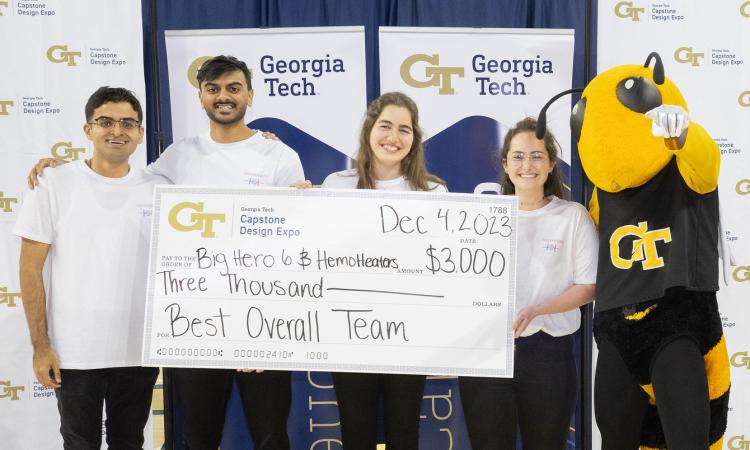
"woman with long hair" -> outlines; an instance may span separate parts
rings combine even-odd
[[[473,450],[516,450],[516,434],[519,428],[524,450],[561,450],[566,448],[566,438],[575,403],[578,381],[573,354],[573,335],[580,326],[580,306],[593,301],[597,262],[598,240],[594,225],[584,206],[563,199],[563,186],[556,141],[548,130],[542,140],[535,138],[536,120],[526,117],[506,133],[500,157],[504,171],[501,177],[503,194],[518,196],[517,268],[516,295],[514,377],[510,379],[469,377],[460,377],[460,392],[469,435]]]
[[[418,123],[418,112],[416,104],[406,95],[396,92],[390,92],[382,95],[371,103],[366,113],[360,135],[359,150],[355,168],[331,174],[323,181],[322,188],[373,189],[411,191],[446,191],[445,182],[428,172],[425,164],[421,130]],[[343,447],[347,450],[374,450],[376,446],[378,402],[379,394],[383,396],[383,410],[386,448],[390,450],[418,450],[420,409],[426,376],[420,375],[346,373],[332,373],[339,407]]]

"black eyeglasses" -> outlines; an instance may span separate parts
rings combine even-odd
[[[121,129],[126,131],[130,131],[136,129],[140,126],[140,121],[130,118],[125,118],[117,120],[109,117],[104,116],[97,118],[93,119],[93,121],[88,123],[92,125],[97,125],[105,129],[110,129],[114,128],[115,124],[119,123]]]

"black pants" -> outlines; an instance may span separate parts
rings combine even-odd
[[[154,385],[158,375],[158,368],[125,367],[83,370],[61,369],[62,386],[55,390],[61,421],[60,431],[63,438],[64,450],[100,450],[102,438],[102,408],[106,406],[106,440],[110,450],[142,450],[144,441],[143,431],[148,419]]]
[[[183,440],[187,450],[217,450],[221,441],[227,403],[230,396],[235,375],[247,424],[253,440],[255,450],[288,450],[290,446],[287,431],[287,420],[291,406],[291,371],[267,371],[260,373],[238,373],[232,369],[182,369],[172,369],[172,378],[177,391],[183,418]]]
[[[339,409],[343,447],[347,450],[375,450],[377,443],[377,419],[379,393],[383,393],[383,413],[385,429],[385,441],[387,450],[418,450],[421,403],[426,376],[420,375],[371,374],[347,373],[332,373]]]
[[[575,404],[578,381],[572,350],[572,336],[553,337],[541,331],[530,336],[515,339],[514,378],[510,379],[497,378],[463,377],[459,379],[461,398],[468,431],[473,450],[516,450],[517,426],[520,430],[524,450],[563,450],[566,446],[566,438]]]
[[[703,356],[694,341],[688,338],[677,338],[660,349],[652,361],[650,374],[657,401],[659,416],[668,447],[681,450],[707,450],[709,446],[709,434],[710,414],[708,388]],[[648,397],[628,369],[618,351],[609,340],[602,340],[599,345],[595,379],[595,413],[598,426],[602,434],[602,450],[637,450],[642,437],[642,426],[648,406]]]

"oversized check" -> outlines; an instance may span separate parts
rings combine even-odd
[[[441,193],[334,190],[254,189],[160,186],[155,191],[144,341],[143,364],[151,366],[275,369],[512,377],[517,205],[515,197]]]

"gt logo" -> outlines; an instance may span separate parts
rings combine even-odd
[[[2,116],[9,115],[8,108],[14,106],[14,101],[10,100],[0,100],[0,116]]]
[[[0,287],[0,304],[7,304],[9,308],[12,307],[16,307],[17,305],[16,301],[21,298],[20,293],[12,293],[14,292],[8,293],[7,291],[7,287]]]
[[[622,18],[629,18],[633,21],[640,21],[639,15],[645,12],[645,8],[635,8],[632,1],[623,1],[616,4],[614,11],[616,16]]]
[[[692,47],[679,47],[674,54],[674,58],[676,62],[683,63],[689,63],[695,67],[700,66],[700,59],[705,57],[705,54],[703,53],[694,52]]]
[[[744,434],[739,436],[734,436],[730,438],[727,442],[727,448],[730,450],[750,450],[750,440],[745,439]]]
[[[630,225],[625,225],[618,228],[613,232],[610,238],[610,252],[612,264],[617,268],[626,270],[631,268],[634,262],[641,262],[643,270],[649,270],[659,268],[664,266],[663,258],[658,256],[656,248],[656,241],[662,241],[666,243],[671,242],[671,231],[669,227],[652,231],[648,231],[647,222],[639,222],[638,226]],[[632,254],[628,260],[620,256],[620,241],[628,236],[632,236],[636,237],[632,244]]]
[[[750,281],[750,266],[738,266],[733,272],[733,277],[735,281],[740,282],[746,282]]]
[[[11,207],[12,204],[18,202],[18,198],[4,197],[4,196],[2,192],[0,192],[0,211],[8,213],[13,211]]]
[[[736,187],[736,191],[738,195],[750,195],[750,179],[742,179],[737,183]]]
[[[741,107],[750,107],[750,91],[743,91],[738,98],[738,101]],[[0,115],[2,114],[2,110],[0,110]]]
[[[78,160],[79,154],[84,152],[87,150],[84,148],[73,148],[71,142],[58,142],[52,146],[51,151],[52,156],[56,158],[68,159],[69,157],[71,161]]]
[[[740,368],[744,367],[750,371],[750,357],[746,351],[736,353],[731,357],[730,361],[732,366]]]
[[[195,88],[200,90],[200,86],[197,77],[198,69],[207,61],[213,57],[210,56],[201,56],[193,61],[189,66],[187,72],[188,80]]]
[[[214,222],[218,220],[221,224],[225,222],[225,214],[211,213],[203,213],[204,204],[201,202],[196,203],[188,202],[183,202],[175,205],[170,211],[168,216],[168,220],[171,226],[176,230],[181,231],[185,231],[202,230],[201,237],[214,238],[216,233],[213,230]],[[190,210],[197,211],[190,214],[191,223],[187,225],[181,224],[178,220],[178,216],[182,210]]]
[[[742,16],[750,18],[750,1],[747,1],[741,5],[740,8],[740,13]]]
[[[6,381],[0,380],[0,387],[2,387],[2,391],[0,391],[0,399],[4,398],[8,398],[12,401],[20,400],[18,393],[25,390],[24,386],[11,386],[11,381]]]
[[[431,55],[421,54],[415,54],[405,59],[400,68],[400,73],[403,80],[407,85],[418,88],[424,88],[434,86],[439,86],[439,95],[452,95],[456,92],[452,87],[452,76],[456,75],[462,79],[464,76],[464,68],[460,67],[439,67],[439,55],[435,54]],[[432,65],[425,68],[425,75],[427,79],[423,81],[418,80],[413,77],[411,73],[412,66],[419,62],[425,62]]]
[[[68,51],[67,45],[52,45],[47,51],[47,58],[50,62],[57,63],[67,63],[68,66],[77,66],[75,58],[77,57],[81,57],[82,55],[80,51]]]

